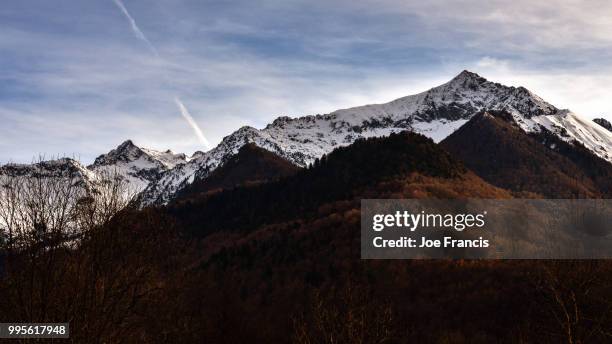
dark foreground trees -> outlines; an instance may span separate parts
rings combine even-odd
[[[129,207],[131,193],[116,174],[110,173],[96,180],[94,185],[82,185],[71,174],[47,175],[42,173],[29,176],[2,176],[0,182],[0,230],[4,233],[0,253],[0,322],[69,322],[71,326],[71,339],[76,342],[115,342],[122,338],[142,335],[133,331],[141,329],[142,315],[151,312],[146,306],[150,299],[158,298],[163,285],[160,275],[161,266],[172,263],[164,255],[171,256],[163,249],[169,247],[172,225],[153,211],[136,212]]]
[[[350,282],[347,286],[322,295],[320,289],[313,292],[311,304],[307,307],[293,319],[294,327],[293,341],[297,344],[323,343],[327,344],[344,343],[368,343],[377,344],[392,343],[398,338],[394,336],[394,330],[397,325],[394,322],[392,305],[384,302],[380,303],[375,299],[371,299],[367,288],[353,286]]]

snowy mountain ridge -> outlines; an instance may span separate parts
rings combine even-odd
[[[86,182],[96,180],[96,173],[90,170],[74,159],[70,158],[60,158],[58,159],[41,161],[30,164],[19,164],[11,163],[1,166],[0,167],[0,175],[21,176],[66,177],[73,177],[80,182]]]
[[[91,171],[95,173],[116,173],[124,177],[132,189],[136,192],[140,192],[146,188],[149,184],[158,180],[163,173],[189,161],[185,154],[176,154],[169,150],[161,152],[136,146],[131,140],[127,140],[116,148],[107,153],[96,158],[93,164],[87,167]]]
[[[385,136],[391,133],[406,130],[416,131],[439,142],[465,123],[480,110],[505,110],[511,113],[518,125],[527,132],[549,130],[567,141],[577,140],[599,156],[612,162],[612,136],[592,123],[566,110],[558,109],[523,87],[511,87],[488,81],[475,73],[464,71],[449,82],[421,93],[397,99],[385,104],[375,104],[339,110],[329,114],[294,118],[284,116],[278,118],[261,130],[250,127],[243,127],[223,139],[218,146],[178,168],[168,172],[156,183],[150,185],[140,196],[144,204],[162,204],[168,202],[174,193],[195,179],[204,178],[228,157],[236,153],[241,146],[249,142],[275,153],[301,166],[306,166],[317,158],[340,146],[345,146],[362,137]]]
[[[298,165],[303,167],[338,147],[349,145],[359,138],[382,136],[405,130],[411,130],[429,137],[438,143],[468,121],[473,115],[482,110],[504,110],[510,113],[517,124],[526,132],[550,131],[567,142],[578,142],[602,158],[612,162],[612,133],[596,123],[581,117],[567,110],[558,109],[523,87],[511,87],[491,82],[472,72],[464,71],[447,83],[418,94],[404,97],[382,104],[374,104],[338,110],[328,114],[293,118],[285,116],[279,117],[262,129],[245,126],[225,137],[219,145],[206,152],[197,152],[191,157],[166,151],[160,152],[139,147],[128,140],[112,151],[97,158],[93,164],[85,168],[84,178],[106,171],[116,171],[127,180],[134,189],[140,191],[139,200],[143,205],[165,204],[181,189],[195,180],[205,178],[215,169],[236,154],[243,145],[251,143],[281,156]]]
[[[101,155],[90,166],[85,166],[75,159],[69,158],[63,158],[41,161],[30,164],[15,164],[11,163],[0,167],[0,175],[19,176],[67,177],[74,179],[76,183],[82,184],[87,187],[95,187],[96,183],[109,177],[117,175],[125,181],[130,193],[140,193],[151,183],[157,181],[163,173],[172,169],[178,165],[189,161],[185,154],[176,154],[170,151],[161,152],[136,146],[131,140],[127,140],[107,154]]]

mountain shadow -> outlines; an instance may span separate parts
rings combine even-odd
[[[491,184],[517,192],[533,192],[551,198],[599,198],[609,196],[612,189],[612,165],[593,154],[577,142],[570,144],[561,140],[555,135],[544,130],[536,134],[527,134],[514,124],[512,116],[505,112],[487,111],[478,114],[439,144],[447,150],[455,157],[462,160],[467,167]]]
[[[199,185],[187,187],[181,200],[170,205],[167,209],[188,231],[198,236],[204,236],[219,230],[250,230],[264,224],[276,223],[291,219],[316,217],[318,209],[327,203],[345,200],[358,200],[362,198],[381,198],[422,197],[446,182],[452,180],[455,185],[472,184],[472,190],[481,189],[485,197],[508,197],[507,193],[489,185],[468,171],[464,166],[431,140],[421,135],[407,132],[403,132],[383,138],[360,139],[350,146],[337,149],[329,155],[316,160],[313,165],[290,176],[270,183],[239,187],[212,195],[206,198],[197,197]],[[438,197],[452,198],[462,192],[447,185],[440,188]]]
[[[253,185],[272,181],[295,174],[300,168],[287,160],[252,143],[243,146],[236,155],[232,156],[222,166],[218,168],[205,179],[194,181],[189,187],[182,190],[177,193],[175,202],[179,202],[183,199],[187,199],[197,197],[204,197],[213,193],[246,185]]]

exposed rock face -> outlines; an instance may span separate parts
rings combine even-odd
[[[607,120],[603,118],[597,118],[593,120],[594,122],[607,129],[607,130],[612,132],[612,123],[611,123]]]

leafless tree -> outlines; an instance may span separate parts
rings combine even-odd
[[[369,298],[367,291],[362,288],[356,287],[350,284],[340,290],[337,298],[323,297],[319,291],[314,294],[310,309],[294,319],[294,342],[301,344],[325,343],[329,344],[342,343],[375,344],[390,343],[393,339],[393,316],[391,306],[385,303],[379,303]]]
[[[0,171],[0,191],[0,230],[6,236],[5,249],[11,251],[50,249],[56,248],[60,245],[65,245],[105,223],[129,204],[134,194],[116,171],[101,173],[86,181],[76,170],[49,170],[44,167],[45,162],[41,160],[32,165],[32,170],[26,174],[12,174],[8,171]]]
[[[612,303],[607,296],[612,290],[612,281],[610,277],[610,266],[607,262],[597,261],[550,261],[539,264],[536,287],[542,294],[542,308],[549,317],[542,318],[549,321],[553,325],[543,330],[550,335],[556,337],[569,344],[596,342],[607,342],[612,340]]]
[[[0,232],[5,234],[0,251],[5,258],[0,273],[0,320],[12,322],[70,322],[73,340],[91,340],[95,338],[118,338],[129,329],[125,325],[135,318],[143,299],[159,288],[155,281],[154,265],[149,262],[157,253],[154,241],[159,239],[145,230],[136,241],[131,230],[137,226],[155,228],[161,225],[156,213],[150,211],[135,212],[128,208],[134,195],[116,171],[100,174],[86,181],[75,171],[50,172],[39,163],[33,173],[19,174],[4,173],[0,175]]]

